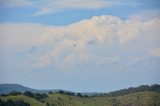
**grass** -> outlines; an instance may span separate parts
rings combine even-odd
[[[45,102],[46,103],[42,103],[33,98],[28,97],[21,95],[16,96],[12,96],[0,97],[1,99],[6,100],[10,99],[13,100],[23,100],[31,104],[31,106],[46,106],[46,104],[49,104],[51,106],[160,106],[160,93],[148,92],[141,92],[137,93],[134,93],[122,96],[114,97],[100,96],[96,97],[82,98],[77,96],[73,96],[69,95],[56,93],[50,94],[48,94],[48,98],[44,100]]]
[[[7,101],[7,100],[11,100],[15,101],[18,100],[22,100],[28,103],[32,106],[46,106],[44,104],[38,101],[33,98],[28,97],[23,95],[19,95],[15,96],[12,96],[0,97],[1,99]]]

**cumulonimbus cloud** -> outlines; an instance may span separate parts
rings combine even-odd
[[[98,47],[99,47],[107,51],[111,50],[107,48],[114,46],[112,50],[116,49],[120,47],[126,46],[129,48],[135,44],[136,44],[136,41],[140,40],[140,43],[144,42],[152,43],[156,43],[160,42],[160,36],[159,38],[160,32],[159,28],[160,26],[160,22],[159,18],[155,18],[146,20],[134,19],[123,20],[118,17],[107,15],[101,16],[95,16],[90,19],[83,20],[66,26],[49,26],[29,24],[1,24],[0,27],[1,31],[0,33],[2,38],[6,38],[0,44],[5,46],[10,45],[16,47],[17,44],[23,48],[23,46],[33,48],[31,47],[35,46],[39,48],[44,48],[44,51],[39,54],[39,57],[34,65],[36,67],[46,67],[50,65],[55,65],[53,64],[62,65],[61,67],[67,65],[67,66],[72,65],[78,63],[88,63],[93,60],[94,62],[94,57],[100,57],[101,53],[96,52],[94,48],[95,46],[98,51]],[[149,47],[145,45],[139,45],[138,50],[146,48],[146,53]],[[103,56],[108,56],[107,52]],[[46,46],[50,49],[45,49]],[[112,57],[116,57],[113,54]],[[19,40],[21,42],[16,42]],[[23,38],[25,35],[25,39]]]
[[[160,30],[159,32],[158,28],[160,25],[160,21],[159,19],[147,20],[146,21],[134,19],[130,20],[123,20],[117,17],[113,16],[107,16],[97,16],[93,17],[90,19],[81,21],[67,26],[61,27],[57,27],[49,30],[44,34],[42,38],[44,44],[48,43],[49,44],[53,44],[57,46],[54,49],[48,53],[45,54],[43,59],[41,58],[41,62],[46,61],[44,57],[49,56],[51,60],[58,61],[59,58],[61,53],[63,53],[67,50],[69,50],[69,52],[65,54],[63,62],[72,63],[76,63],[76,61],[81,61],[83,60],[88,61],[88,60],[93,58],[94,53],[92,51],[89,47],[91,45],[95,46],[98,45],[106,45],[106,47],[114,44],[118,46],[120,45],[124,45],[133,44],[134,46],[134,42],[137,38],[144,39],[155,38],[157,39],[153,42],[158,42],[160,37],[159,38]],[[85,54],[82,57],[81,56],[80,58],[81,54]],[[37,63],[36,66],[39,66],[39,63]]]

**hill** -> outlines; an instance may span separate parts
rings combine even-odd
[[[146,92],[147,91],[143,92],[134,93],[122,96],[112,97],[105,96],[91,97],[82,97],[69,95],[57,93],[49,94],[47,95],[49,96],[42,101],[36,100],[35,98],[29,97],[23,95],[11,96],[0,97],[0,99],[4,101],[11,100],[15,101],[18,100],[22,100],[28,103],[32,106],[160,106],[160,93],[150,92],[148,91]]]
[[[144,91],[148,91],[160,93],[160,85],[156,84],[152,85],[143,85],[136,87],[132,87],[125,89],[123,89],[107,93],[99,93],[95,92],[83,93],[82,91],[81,95],[94,96],[100,96],[104,95],[109,96],[121,96],[126,95],[132,93],[140,92]],[[63,90],[52,90],[54,89],[46,90],[38,90],[27,87],[17,84],[0,84],[0,94],[7,94],[11,92],[12,91],[22,92],[29,91],[35,93],[47,93],[51,91],[52,92],[58,92]],[[70,91],[64,90],[63,89],[64,93],[66,92],[69,93],[75,93]]]
[[[47,100],[50,104],[54,104],[56,106],[60,105],[61,106],[159,106],[160,104],[160,95],[159,93],[149,92],[138,92],[140,93],[127,94],[129,95],[114,97],[102,96],[94,97],[84,98],[72,96],[57,94],[51,94]]]
[[[7,94],[11,92],[12,91],[22,92],[29,91],[35,93],[48,93],[50,91],[55,92],[59,90],[38,90],[27,87],[17,84],[0,84],[0,94]]]
[[[143,85],[136,87],[131,87],[127,89],[123,89],[119,90],[104,94],[104,95],[111,96],[121,96],[129,94],[134,93],[145,91],[148,91],[160,93],[160,85],[156,84],[152,85],[148,86],[150,85]]]
[[[0,94],[4,93],[2,94],[4,94],[8,93],[12,91],[25,92],[23,91],[37,92],[39,92],[37,90],[26,87],[23,86],[18,84],[0,84]]]
[[[0,106],[2,105],[3,106],[35,106],[160,106],[160,94],[159,89],[160,91],[160,85],[154,84],[156,85],[147,86],[149,85],[144,85],[137,87],[133,87],[112,92],[103,94],[101,93],[96,93],[96,95],[88,96],[90,95],[85,95],[85,93],[76,93],[65,91],[60,90],[57,92],[50,92],[46,94],[39,93],[39,91],[34,89],[29,88],[19,85],[9,85],[13,87],[11,88],[7,91],[12,90],[22,91],[22,93],[10,93],[7,95],[1,95],[0,98]],[[2,88],[2,86],[0,89],[3,90],[5,88],[4,86],[10,87],[7,85],[3,85],[3,89]],[[11,104],[13,103],[17,105],[8,105],[8,103]],[[26,90],[31,90],[28,92],[23,92]],[[33,91],[35,92],[30,92]]]
[[[14,96],[10,96],[0,97],[0,99],[4,100],[2,101],[12,100],[13,101],[22,100],[28,103],[32,106],[44,106],[44,104],[40,102],[33,98],[22,95],[18,95]]]

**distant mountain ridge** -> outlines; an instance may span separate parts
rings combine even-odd
[[[11,92],[12,91],[22,92],[29,91],[35,93],[48,93],[50,91],[55,92],[58,90],[41,90],[33,89],[28,87],[22,86],[24,85],[14,84],[0,84],[0,94],[6,94]]]
[[[145,91],[149,91],[153,92],[160,93],[160,85],[156,84],[152,85],[143,85],[136,87],[131,87],[127,89],[123,89],[107,93],[90,92],[88,93],[81,93],[82,95],[95,96],[101,95],[110,96],[122,96],[128,94],[139,92]],[[47,93],[51,91],[52,92],[64,91],[65,92],[70,92],[72,91],[63,90],[59,90],[55,89],[57,90],[52,89],[46,90],[40,90],[34,89],[27,87],[17,84],[0,84],[0,94],[7,94],[11,92],[12,91],[22,92],[29,91],[35,93]],[[75,93],[74,91],[73,93]]]

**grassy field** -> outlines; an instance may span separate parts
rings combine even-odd
[[[63,94],[56,93],[50,94],[48,94],[48,98],[42,101],[39,101],[33,98],[29,97],[23,95],[11,96],[0,97],[2,100],[6,100],[5,101],[10,99],[14,101],[18,100],[22,100],[28,103],[32,106],[160,106],[160,93],[150,92],[140,92],[138,93],[134,93],[122,96],[113,97],[103,96],[92,97],[84,98],[76,96],[74,96]]]
[[[11,100],[15,101],[18,100],[22,100],[28,103],[32,106],[46,106],[44,104],[38,101],[33,98],[22,95],[18,95],[16,96],[12,96],[0,97],[1,99],[6,101],[7,100]]]

